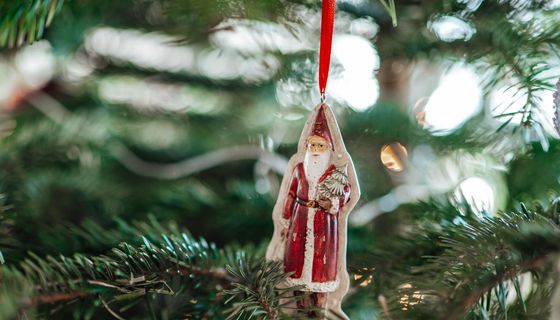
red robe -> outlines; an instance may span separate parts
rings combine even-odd
[[[296,280],[302,277],[306,252],[306,242],[309,207],[296,202],[296,196],[300,201],[315,200],[319,199],[309,199],[309,183],[305,175],[303,164],[299,163],[294,170],[293,177],[289,187],[289,193],[284,207],[283,218],[289,222],[284,260],[285,271],[294,273],[290,276]],[[311,280],[314,283],[321,283],[337,281],[338,249],[338,221],[340,208],[349,200],[351,186],[347,185],[344,188],[344,195],[338,199],[338,207],[334,209],[335,213],[330,213],[321,208],[316,208],[313,224],[313,252]],[[335,170],[335,166],[331,165],[320,178],[318,183],[322,182]]]

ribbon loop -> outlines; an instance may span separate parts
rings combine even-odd
[[[326,90],[330,63],[333,30],[336,2],[335,0],[323,0],[322,5],[322,12],[320,45],[319,66],[319,88],[322,101]]]

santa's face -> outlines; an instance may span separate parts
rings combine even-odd
[[[325,138],[319,136],[313,135],[308,139],[307,144],[307,152],[310,152],[312,156],[316,156],[317,157],[321,155],[321,153],[328,151],[329,144]]]
[[[326,170],[328,167],[330,160],[331,153],[329,144],[326,139],[319,136],[311,136],[308,141],[306,153],[304,159],[304,168],[308,176],[308,179],[315,180],[319,178]]]

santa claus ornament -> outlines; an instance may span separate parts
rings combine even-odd
[[[287,287],[299,286],[295,293],[297,302],[293,309],[311,318],[337,318],[348,319],[341,309],[341,302],[349,287],[349,277],[346,268],[346,242],[347,218],[361,195],[353,163],[346,149],[337,123],[332,111],[325,102],[325,91],[328,73],[335,4],[334,0],[324,0],[322,13],[319,82],[321,97],[321,103],[313,109],[305,125],[298,144],[298,152],[290,159],[273,212],[274,234],[267,250],[266,259],[270,261],[282,261],[286,272],[291,272],[290,276],[283,285]]]

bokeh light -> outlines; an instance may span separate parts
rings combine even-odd
[[[443,41],[450,42],[459,40],[468,41],[476,32],[475,28],[465,21],[457,17],[453,16],[442,16],[433,21],[429,22],[428,27],[439,39]]]
[[[406,149],[403,145],[398,142],[387,144],[381,148],[380,158],[383,164],[388,170],[395,172],[402,172],[405,168],[408,153]]]
[[[344,35],[335,38],[333,45],[333,53],[336,60],[343,68],[341,75],[333,75],[329,81],[329,90],[335,99],[343,101],[356,111],[363,111],[373,106],[379,96],[379,85],[374,73],[379,69],[380,63],[379,57],[375,49],[370,42],[362,37],[353,35]]]
[[[56,61],[52,51],[51,45],[46,41],[40,41],[24,48],[18,52],[15,58],[15,65],[21,76],[21,78],[30,88],[39,88],[49,81],[54,76],[56,65]]]
[[[424,120],[427,128],[435,135],[446,135],[452,133],[470,118],[481,110],[482,102],[482,93],[479,85],[480,81],[472,68],[462,64],[458,64],[451,67],[441,78],[438,87],[431,95],[424,110],[425,114]]]
[[[224,96],[217,94],[211,94],[200,89],[190,87],[185,85],[148,81],[128,76],[120,77],[107,77],[99,80],[98,89],[100,97],[106,101],[113,104],[123,104],[134,107],[138,111],[193,112],[194,113],[207,113],[223,105]],[[204,104],[199,102],[204,100]]]
[[[130,63],[142,68],[168,72],[203,76],[218,80],[231,80],[239,78],[246,82],[252,83],[269,80],[278,70],[279,64],[277,58],[270,54],[249,57],[233,49],[221,48],[202,48],[196,45],[190,45],[180,44],[179,38],[159,33],[146,33],[132,29],[118,29],[107,27],[102,27],[91,30],[86,37],[85,44],[86,49],[91,55],[104,57],[120,65]]]
[[[267,52],[278,52],[284,54],[288,54],[298,52],[304,50],[312,50],[311,39],[309,39],[309,34],[300,28],[289,28],[285,25],[274,23],[242,19],[227,19],[214,28],[216,30],[210,37],[211,41],[215,46],[232,49],[248,54],[261,54]]]
[[[516,86],[504,86],[495,90],[490,94],[489,101],[490,114],[500,123],[507,123],[513,125],[519,125],[524,119],[527,102],[527,91]],[[540,124],[547,134],[554,137],[559,137],[552,122],[554,116],[553,99],[553,91],[540,90],[530,93],[538,104],[531,109],[531,117]]]
[[[333,99],[338,103],[349,107],[356,111],[364,111],[372,107],[379,97],[379,84],[376,78],[376,73],[380,65],[380,60],[377,52],[369,40],[359,35],[344,34],[335,36],[333,41],[331,69],[327,85],[327,99]],[[309,58],[292,62],[288,69],[298,77],[292,76],[278,80],[276,84],[276,97],[281,106],[287,107],[310,108],[319,102],[317,75],[318,61],[313,61]]]
[[[516,277],[515,280],[518,284],[516,289],[516,285],[513,280],[508,280],[504,282],[504,286],[507,292],[505,302],[507,306],[514,304],[519,298],[526,299],[533,290],[533,274],[530,272],[523,272]]]
[[[483,178],[479,177],[470,177],[461,182],[454,192],[454,198],[457,203],[461,204],[465,204],[469,206],[471,211],[479,215],[483,213],[491,214],[495,213],[496,205],[495,192],[489,182]],[[462,211],[461,205],[459,205],[459,210]],[[466,212],[462,213],[466,215]]]
[[[10,110],[14,108],[29,94],[45,86],[48,82],[52,80],[57,70],[57,63],[49,41],[43,40],[24,47],[11,57],[4,57],[0,56],[0,110]]]

